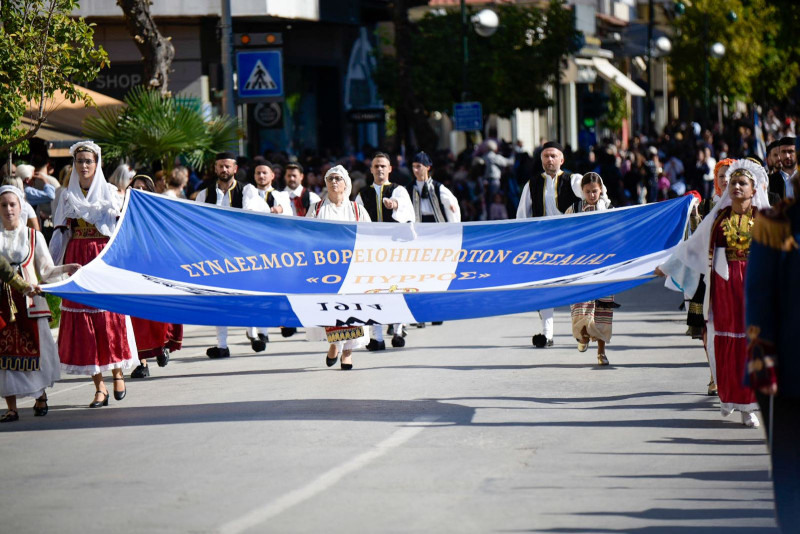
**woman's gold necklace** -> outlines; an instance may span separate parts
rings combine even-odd
[[[728,248],[744,252],[749,250],[752,237],[751,232],[754,222],[754,218],[748,209],[748,213],[738,215],[733,213],[721,224]]]

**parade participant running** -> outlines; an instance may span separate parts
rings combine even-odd
[[[140,363],[131,373],[131,379],[150,377],[150,372],[147,359],[155,357],[159,367],[164,367],[169,364],[170,353],[182,349],[183,325],[179,324],[165,323],[135,317],[131,317],[132,324],[137,346]],[[148,175],[135,175],[128,188],[155,193],[155,184]]]
[[[340,164],[328,170],[325,177],[328,194],[326,200],[313,203],[305,217],[341,221],[370,222],[370,217],[363,206],[349,200],[352,187],[348,172]],[[365,345],[367,338],[364,327],[360,326],[325,327],[327,340],[330,344],[326,359],[326,366],[332,367],[341,353],[340,366],[342,370],[351,370],[353,366],[351,356],[352,350]]]
[[[614,302],[614,297],[610,296],[595,300],[573,304],[571,306],[572,332],[578,342],[578,349],[581,353],[586,351],[591,340],[595,340],[598,344],[597,359],[600,366],[610,365],[605,353],[605,345],[611,340]],[[564,214],[579,213],[597,211],[604,211],[612,208],[605,186],[599,174],[590,171],[582,177],[579,183],[575,180],[580,189],[581,199],[567,209]]]
[[[21,207],[24,202],[24,194],[14,186],[1,186],[0,191],[0,218],[3,230],[0,246],[0,258],[18,268],[21,275],[12,276],[10,283],[4,283],[0,300],[0,331],[3,342],[0,346],[0,395],[5,398],[8,410],[1,418],[0,422],[11,422],[19,419],[15,398],[28,396],[36,398],[33,410],[35,416],[45,416],[48,412],[47,397],[44,389],[50,387],[60,378],[60,365],[57,347],[49,327],[50,310],[43,296],[34,295],[37,276],[44,280],[75,272],[80,266],[74,263],[55,268],[42,233],[25,227],[20,218]]]
[[[244,204],[259,199],[253,187],[246,191],[244,185],[235,179],[238,168],[236,161],[236,155],[230,152],[217,153],[214,170],[217,178],[216,182],[198,194],[195,201],[199,203],[206,203],[224,207],[243,208]],[[227,344],[228,327],[224,326],[216,326],[217,346],[207,349],[206,353],[209,358],[213,359],[230,357],[230,351]]]
[[[571,172],[561,170],[564,160],[563,149],[559,143],[550,141],[542,146],[541,159],[544,170],[540,175],[531,177],[522,190],[516,217],[517,219],[547,216],[557,216],[562,214],[572,205],[579,200],[573,191],[571,183]],[[553,345],[553,309],[544,309],[539,311],[542,322],[542,334],[533,336],[532,340],[534,345],[540,348]]]
[[[372,221],[379,222],[396,222],[405,223],[414,221],[414,211],[407,190],[397,184],[388,182],[392,169],[389,156],[382,152],[377,152],[373,157],[370,169],[374,179],[373,187],[362,189],[356,198],[356,202],[365,208]],[[367,350],[374,351],[385,350],[385,343],[383,337],[382,325],[373,325],[373,336],[367,346]],[[405,327],[399,323],[392,325],[394,333],[391,342],[393,347],[399,348],[405,346]]]
[[[757,211],[769,207],[766,190],[767,176],[763,168],[754,162],[744,159],[733,163],[726,173],[729,179],[728,186],[720,200],[689,239],[679,244],[670,259],[656,270],[657,275],[668,276],[687,293],[693,293],[703,273],[708,283],[704,309],[707,320],[707,341],[708,353],[718,390],[721,412],[725,417],[736,411],[741,412],[742,422],[747,427],[759,427],[759,421],[755,413],[759,409],[753,391],[742,385],[747,349],[746,345],[744,313],[744,277],[751,240],[751,231]]]
[[[51,256],[57,264],[77,263],[83,266],[98,256],[107,244],[117,222],[122,203],[116,187],[106,182],[102,169],[101,148],[91,141],[78,142],[69,149],[74,158],[69,184],[59,198],[54,215],[54,233],[50,243]],[[102,373],[110,370],[113,376],[114,398],[121,401],[126,395],[123,371],[132,368],[138,360],[136,347],[130,319],[126,316],[63,299],[61,305],[58,347],[63,370],[70,374],[87,374],[92,376],[96,389],[95,397],[88,407],[95,408],[108,405],[108,391],[103,381]]]

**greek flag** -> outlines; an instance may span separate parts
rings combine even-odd
[[[690,197],[648,205],[552,218],[466,223],[346,223],[251,212],[174,199],[139,191],[130,191],[114,235],[102,253],[68,280],[42,287],[47,292],[98,308],[157,321],[203,325],[324,326],[426,322],[509,314],[565,305],[619,293],[651,279],[654,269],[684,237]]]
[[[766,146],[761,122],[759,114],[757,108],[754,112],[754,133],[756,141],[756,154],[766,165]]]

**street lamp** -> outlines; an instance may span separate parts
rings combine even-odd
[[[462,67],[462,103],[468,100],[468,93],[467,72],[469,60],[468,41],[468,21],[465,0],[460,0],[462,23],[462,50],[463,54]],[[488,37],[494,34],[499,25],[499,19],[496,13],[490,9],[483,9],[472,17],[471,20],[477,34],[483,37]]]

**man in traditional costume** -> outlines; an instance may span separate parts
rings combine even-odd
[[[103,173],[100,147],[90,140],[73,144],[69,151],[74,159],[68,186],[59,197],[53,219],[55,229],[50,244],[51,255],[56,265],[76,263],[84,266],[98,256],[107,244],[114,230],[122,205],[122,198],[118,195],[116,186],[107,183]],[[62,313],[59,326],[58,347],[63,370],[70,374],[86,374],[92,376],[96,389],[95,399],[88,407],[95,408],[108,405],[108,391],[103,381],[102,373],[110,370],[113,376],[115,400],[122,400],[126,394],[123,371],[134,367],[139,361],[130,317],[102,310],[63,298],[61,304]]]
[[[296,163],[289,163],[284,170],[284,177],[286,184],[284,192],[288,193],[291,207],[291,215],[298,216],[305,216],[310,205],[320,201],[320,197],[314,192],[303,186],[304,172],[302,166]]]
[[[230,152],[223,152],[216,155],[215,166],[216,182],[198,194],[195,201],[199,203],[213,204],[217,206],[243,209],[244,205],[260,199],[254,188],[246,190],[244,185],[235,179],[238,168],[236,160],[236,155]],[[206,354],[210,359],[225,358],[230,357],[230,351],[227,344],[228,326],[223,326],[216,327],[217,345],[206,350]]]
[[[280,214],[291,214],[292,208],[288,193],[276,190],[273,186],[274,174],[271,163],[263,159],[255,159],[253,163],[253,178],[255,185],[247,184],[244,189],[244,209],[265,213]],[[247,327],[246,334],[251,343],[251,348],[256,352],[264,351],[269,340],[267,327]]]
[[[430,173],[432,162],[430,158],[426,153],[421,151],[414,158],[412,164],[412,171],[415,177],[415,182],[410,184],[407,188],[413,207],[416,222],[461,222],[460,208],[457,199],[450,190],[441,183],[431,178]]]
[[[414,212],[408,192],[405,188],[389,181],[390,174],[392,170],[389,155],[378,151],[373,157],[370,169],[374,179],[372,187],[362,189],[356,198],[356,202],[365,208],[373,222],[394,222],[405,223],[414,221]],[[372,330],[373,336],[367,346],[367,350],[374,351],[385,350],[385,343],[383,338],[382,325],[374,325]],[[393,330],[392,346],[397,348],[405,346],[405,330],[403,325],[399,323],[392,326]]]
[[[772,464],[772,474],[777,521],[782,532],[795,532],[800,522],[800,429],[797,422],[800,411],[800,355],[797,349],[797,327],[800,322],[800,246],[800,207],[796,200],[800,194],[800,182],[796,176],[792,183],[794,197],[763,213],[759,213],[754,226],[746,277],[746,315],[747,333],[750,340],[748,365],[751,378],[751,386],[758,390],[757,396],[763,414],[772,414],[766,418]]]
[[[571,205],[580,200],[574,193],[571,181],[571,172],[560,169],[564,161],[563,149],[559,143],[551,141],[544,144],[541,153],[541,159],[544,170],[541,174],[532,176],[523,188],[516,216],[517,219],[547,216],[558,216],[563,214]],[[553,308],[538,311],[542,321],[542,333],[532,337],[532,342],[537,348],[553,346]]]

